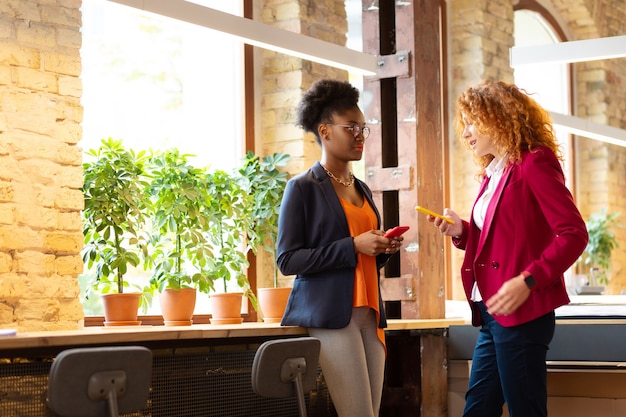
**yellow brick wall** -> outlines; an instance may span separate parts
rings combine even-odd
[[[81,45],[79,1],[65,1],[63,5],[47,1],[4,0],[0,5],[0,327],[16,327],[21,331],[68,329],[80,327],[83,318],[82,307],[79,301],[77,276],[83,269],[80,251],[82,247],[80,212],[83,206],[82,192],[82,151],[77,145],[81,137],[82,108],[80,104],[81,86],[79,77],[81,69],[79,49]]]

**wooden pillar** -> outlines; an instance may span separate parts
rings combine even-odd
[[[385,268],[382,280],[382,293],[389,317],[407,319],[433,319],[445,317],[445,257],[443,236],[414,209],[417,204],[441,212],[444,202],[444,116],[442,60],[442,35],[444,2],[429,0],[406,1],[380,0],[377,7],[369,0],[363,0],[363,51],[379,56],[379,73],[364,80],[364,112],[372,132],[369,139],[365,159],[366,180],[374,193],[377,206],[382,209],[384,227],[389,228],[398,224],[412,227],[406,234],[402,253]],[[440,329],[419,335],[398,334],[388,337],[388,360],[381,416],[401,416],[446,417],[447,411],[446,331]]]
[[[379,56],[379,74],[364,80],[364,95],[367,99],[364,110],[372,131],[365,156],[366,179],[375,194],[377,206],[382,208],[385,229],[400,224],[412,226],[405,236],[405,244],[401,255],[384,270],[383,296],[386,301],[399,303],[399,318],[445,318],[445,267],[443,238],[423,216],[415,212],[414,206],[421,205],[441,212],[444,202],[443,88],[441,31],[443,6],[439,1],[419,0],[412,2],[396,2],[392,0],[381,0],[378,7],[372,7],[370,1],[363,0],[364,51]],[[393,316],[394,305],[390,303],[390,311]]]
[[[422,400],[420,410],[420,417],[448,417],[448,398],[447,349],[447,330],[440,329],[438,330],[423,331],[420,338],[421,356],[422,360],[420,368],[421,372],[421,394]]]

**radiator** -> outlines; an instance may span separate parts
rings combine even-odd
[[[150,397],[145,409],[138,413],[124,414],[124,417],[139,416],[170,417],[284,417],[298,417],[298,407],[296,398],[271,399],[258,396],[252,390],[250,381],[255,349],[236,349],[228,348],[224,351],[217,351],[215,346],[171,349],[153,349],[153,371]],[[49,357],[0,358],[0,417],[56,417],[46,406],[48,374],[53,358]],[[308,417],[336,417],[320,368],[317,369],[318,383],[316,389],[306,395]]]

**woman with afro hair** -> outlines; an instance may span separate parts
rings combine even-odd
[[[380,293],[379,270],[400,248],[403,237],[385,238],[379,213],[374,204],[371,191],[366,184],[353,175],[350,163],[361,159],[369,131],[363,114],[358,106],[359,92],[350,83],[324,79],[317,81],[304,95],[297,109],[297,125],[312,133],[321,149],[321,159],[305,172],[289,180],[282,200],[279,218],[277,248],[277,264],[284,275],[295,275],[293,287],[281,324],[306,327],[309,335],[321,340],[320,363],[335,409],[340,417],[374,417],[379,415],[382,394],[386,353],[384,335],[386,318]]]

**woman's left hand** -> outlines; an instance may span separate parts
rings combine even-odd
[[[384,232],[380,230],[371,230],[354,237],[354,242],[355,252],[364,254],[370,256],[375,256],[382,253],[389,254],[394,254],[399,250],[402,244],[403,237],[401,236],[390,238],[384,238]]]
[[[489,314],[496,315],[506,315],[511,314],[517,310],[528,298],[531,292],[524,280],[524,275],[519,275],[505,282],[500,288],[497,293],[487,300],[485,304],[488,310]]]

